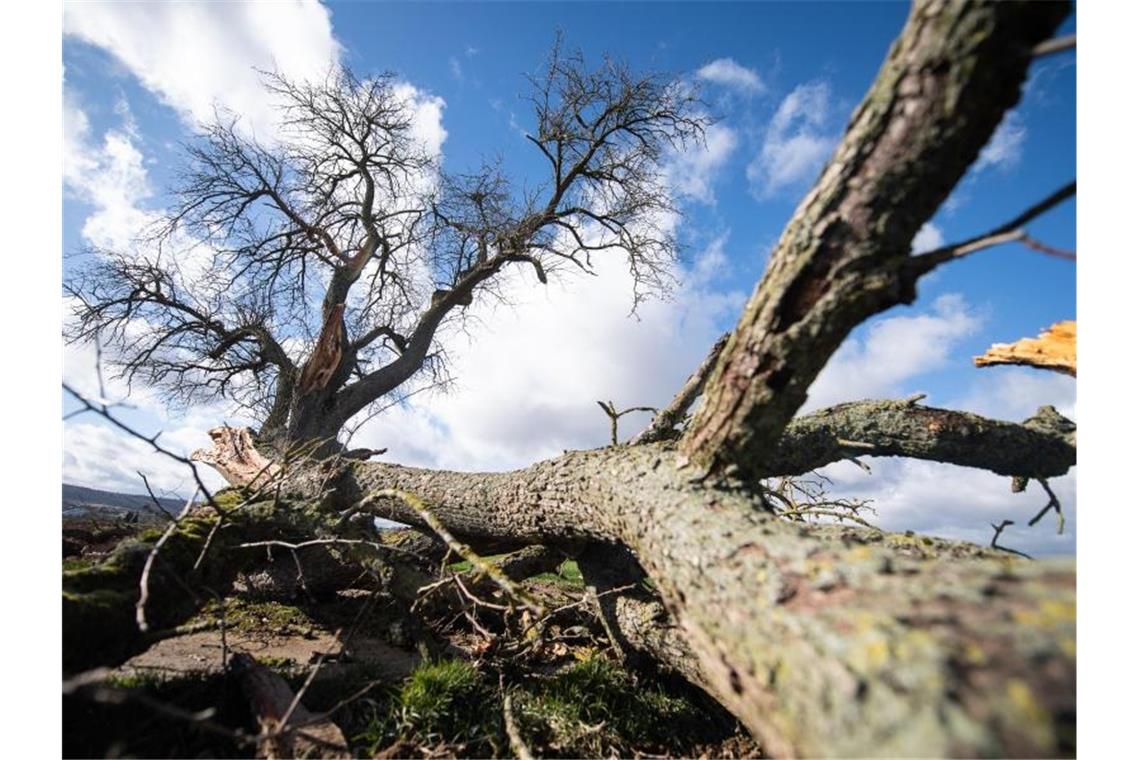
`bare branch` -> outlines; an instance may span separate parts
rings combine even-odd
[[[702,392],[720,354],[730,335],[726,332],[715,343],[699,366],[689,377],[668,405],[657,414],[648,427],[631,442],[635,445],[663,440],[677,435],[675,428],[681,422],[691,406]]]

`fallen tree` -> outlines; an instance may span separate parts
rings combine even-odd
[[[793,420],[812,382],[852,328],[872,315],[914,299],[920,275],[963,254],[962,244],[911,257],[911,240],[960,179],[1017,98],[1030,60],[1068,12],[1067,4],[943,2],[918,2],[829,164],[786,228],[736,329],[668,409],[635,444],[574,452],[508,473],[457,473],[332,457],[286,468],[276,475],[276,494],[218,518],[246,528],[285,518],[295,535],[330,535],[358,541],[362,516],[383,516],[468,543],[543,544],[578,556],[586,579],[597,591],[616,590],[647,577],[652,586],[606,596],[601,613],[621,646],[650,657],[699,684],[737,716],[772,756],[871,755],[1055,755],[1073,752],[1075,729],[1075,579],[1071,560],[1028,562],[973,545],[855,527],[787,521],[771,513],[760,484],[766,477],[802,473],[831,462],[861,456],[909,456],[981,468],[1022,480],[1062,476],[1075,462],[1075,427],[1048,406],[1020,425],[919,405],[917,400],[850,403]],[[264,470],[236,460],[253,453],[240,432],[214,435],[228,444],[208,457],[231,473]],[[64,584],[74,608],[94,616],[96,581],[78,574]],[[1050,196],[1031,211],[1042,213],[1075,193],[1075,185]],[[675,429],[698,392],[704,400],[684,430]]]

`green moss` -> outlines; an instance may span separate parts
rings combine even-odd
[[[519,694],[519,716],[524,732],[535,746],[546,747],[556,754],[573,756],[630,755],[646,752],[670,752],[686,754],[702,739],[715,739],[720,726],[690,700],[666,692],[659,684],[641,681],[601,656],[593,656],[563,670],[536,688]]]
[[[197,622],[216,622],[224,616],[227,627],[233,630],[250,633],[271,633],[277,635],[304,635],[319,627],[307,614],[297,607],[274,601],[258,601],[237,597],[231,597],[224,600],[224,606],[215,600],[208,602],[189,624]]]
[[[584,586],[584,581],[577,563],[573,560],[567,560],[553,573],[544,573],[534,576],[534,580],[550,583],[554,583],[579,588]]]

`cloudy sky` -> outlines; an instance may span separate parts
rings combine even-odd
[[[387,459],[408,464],[461,469],[504,469],[607,441],[608,423],[594,401],[611,398],[618,406],[663,405],[721,332],[732,326],[785,222],[829,155],[905,18],[905,4],[550,4],[201,3],[153,4],[79,2],[64,4],[64,267],[72,268],[83,245],[126,246],[139,226],[162,210],[182,142],[219,104],[237,113],[258,138],[272,141],[277,119],[256,70],[275,68],[292,77],[318,76],[335,59],[362,73],[393,71],[417,109],[417,134],[450,171],[462,171],[496,155],[521,176],[532,166],[525,74],[538,69],[558,29],[593,61],[608,52],[638,69],[660,69],[698,85],[717,121],[703,147],[669,158],[683,215],[676,230],[686,249],[676,272],[681,284],[671,298],[647,303],[631,318],[631,283],[620,261],[599,261],[599,277],[555,280],[545,287],[524,276],[508,283],[513,306],[476,302],[469,331],[444,334],[456,383],[447,394],[421,393],[362,426],[352,443],[390,449]],[[929,394],[928,403],[1021,420],[1047,402],[1074,416],[1075,382],[1067,377],[1013,368],[973,369],[971,358],[992,343],[1034,334],[1056,320],[1075,317],[1075,266],[1013,246],[1002,246],[945,268],[922,282],[916,305],[892,310],[855,331],[813,387],[808,408],[861,398]],[[914,243],[920,249],[971,236],[1004,221],[1075,176],[1075,67],[1072,53],[1036,62],[1022,98],[959,187]],[[1032,553],[1071,552],[1076,528],[1075,472],[1053,484],[1069,515],[1067,534],[1056,536],[1049,520],[1029,530],[1023,523],[1046,502],[1040,488],[1012,495],[1008,479],[944,464],[873,459],[871,476],[847,463],[827,468],[838,492],[873,499],[879,525],[988,542],[990,522],[1014,518],[1007,543]],[[89,414],[65,423],[64,481],[137,493],[140,469],[164,490],[186,494],[192,481],[181,466],[157,456]],[[175,411],[145,386],[129,388],[108,376],[105,395],[129,404],[122,417],[182,453],[208,444],[204,431],[222,422],[248,423],[223,402]],[[93,347],[71,346],[65,352],[65,380],[91,395],[99,394]],[[1036,238],[1075,249],[1075,207],[1070,203],[1030,226]],[[621,433],[632,435],[646,420],[628,414]]]

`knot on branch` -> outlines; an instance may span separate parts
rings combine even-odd
[[[1044,433],[1063,437],[1070,445],[1076,446],[1076,423],[1061,414],[1051,405],[1045,405],[1038,408],[1036,412],[1022,423],[1024,427]]]

